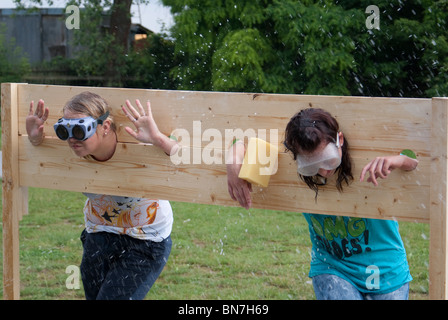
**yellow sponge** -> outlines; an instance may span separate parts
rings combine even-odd
[[[277,146],[275,146],[263,140],[256,138],[250,138],[242,166],[238,177],[258,186],[264,187],[268,186],[271,175],[275,174],[277,170],[278,150]]]

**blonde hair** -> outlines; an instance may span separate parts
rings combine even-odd
[[[116,131],[116,126],[112,115],[111,115],[109,106],[106,100],[97,94],[92,92],[86,91],[72,97],[63,108],[62,112],[68,111],[72,113],[78,113],[93,117],[95,119],[96,119],[103,115],[109,110],[109,115],[107,119],[111,124],[111,130]]]

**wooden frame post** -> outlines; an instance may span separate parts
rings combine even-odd
[[[448,163],[447,159],[448,151],[448,98],[433,98],[432,105],[432,123],[431,160],[430,193],[430,238],[429,261],[429,289],[430,299],[448,299],[448,290],[447,283],[448,273],[447,252],[448,248],[447,237],[448,222],[447,215],[447,210],[448,190],[447,186],[448,170]]]
[[[18,129],[17,90],[18,84],[3,84],[1,88],[2,98],[1,108],[2,126],[2,153],[3,171],[2,186],[3,184],[2,199],[3,211],[9,214],[3,214],[3,273],[4,299],[19,299],[20,295],[20,279],[19,256],[19,222],[23,214],[28,212],[27,202],[28,198],[27,187],[20,187],[19,182],[18,138]]]

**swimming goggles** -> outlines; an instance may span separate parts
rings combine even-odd
[[[296,155],[297,169],[298,173],[304,176],[314,176],[318,174],[319,169],[329,170],[333,170],[340,166],[341,158],[339,152],[340,145],[338,133],[336,139],[336,144],[332,142],[327,144],[327,146],[320,152],[316,153],[314,152],[309,155],[299,154]]]
[[[54,129],[59,139],[64,140],[71,138],[82,141],[86,140],[92,136],[96,132],[97,124],[102,124],[105,119],[109,116],[108,110],[105,114],[96,119],[90,116],[82,118],[72,119],[60,118],[57,123],[54,124]]]

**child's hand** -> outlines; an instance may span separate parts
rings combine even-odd
[[[125,115],[135,124],[136,131],[129,127],[125,127],[126,131],[137,140],[144,143],[150,143],[162,149],[166,154],[171,155],[177,150],[177,143],[161,133],[158,128],[151,111],[150,101],[147,101],[147,109],[146,113],[138,98],[136,103],[138,111],[133,107],[129,100],[126,100],[126,107],[122,105],[122,109]]]
[[[227,157],[226,161],[227,173],[227,178],[228,190],[229,194],[234,201],[238,201],[241,206],[247,209],[251,207],[252,203],[251,196],[252,189],[252,185],[248,182],[238,177],[239,172],[243,161],[245,149],[244,144],[236,142],[233,146],[230,147]]]
[[[139,141],[144,143],[148,143],[158,145],[158,141],[161,134],[153,118],[149,101],[147,101],[147,113],[143,108],[139,100],[137,98],[136,103],[139,110],[138,112],[132,105],[129,100],[126,100],[126,104],[127,108],[124,106],[121,107],[126,116],[134,123],[136,130],[131,129],[129,126],[124,129],[132,136]]]
[[[49,109],[44,106],[44,100],[39,100],[35,113],[33,110],[34,108],[34,101],[31,101],[29,113],[26,119],[26,127],[28,138],[33,145],[38,145],[43,142],[44,136],[44,124],[48,117],[49,113]]]
[[[415,169],[418,163],[417,159],[413,159],[403,155],[396,155],[398,156],[378,157],[367,164],[363,169],[361,173],[360,179],[361,183],[364,179],[366,173],[369,172],[370,175],[366,182],[372,182],[376,186],[378,185],[377,178],[379,177],[383,179],[386,179],[393,169],[398,169],[407,170],[407,171]]]

